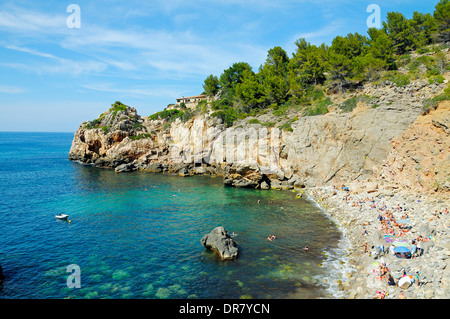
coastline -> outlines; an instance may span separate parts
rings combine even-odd
[[[308,188],[305,192],[306,197],[317,204],[337,226],[343,237],[339,244],[339,248],[329,254],[323,265],[330,272],[330,276],[322,284],[333,298],[342,299],[369,299],[376,297],[377,291],[388,293],[382,299],[398,299],[401,293],[408,299],[450,299],[450,270],[448,263],[450,254],[449,215],[444,210],[449,208],[449,201],[420,194],[396,193],[381,190],[360,193],[361,183],[346,184],[351,191],[345,191],[332,186]],[[427,240],[430,235],[433,239],[421,242],[423,253],[418,257],[407,259],[399,258],[389,253],[389,248],[392,244],[381,226],[378,216],[389,210],[397,221],[407,214],[410,220],[410,230],[402,236],[389,237],[404,242],[406,247],[411,248],[412,241],[420,235]],[[398,283],[404,272],[415,279],[409,287],[399,287]],[[387,274],[380,276],[379,269],[380,264],[385,264],[389,270]],[[380,245],[384,246],[385,253],[371,254]],[[389,273],[394,279],[396,286],[387,285]],[[418,286],[415,278],[418,270],[419,274]],[[364,253],[364,242],[367,242],[367,252]],[[399,235],[399,228],[393,227],[394,231]]]

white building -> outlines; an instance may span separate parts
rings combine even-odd
[[[196,95],[198,96],[184,97],[176,99],[176,105],[178,106],[182,103],[183,103],[187,106],[185,107],[191,108],[197,106],[200,101],[204,100],[208,100],[207,96],[205,95]]]

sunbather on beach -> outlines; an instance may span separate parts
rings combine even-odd
[[[387,267],[383,266],[385,265],[380,264],[379,266],[379,270],[378,271],[380,275],[380,278],[384,276],[385,274],[386,276],[387,271]]]
[[[386,291],[381,291],[377,290],[375,296],[371,299],[385,299],[386,294],[387,295]]]

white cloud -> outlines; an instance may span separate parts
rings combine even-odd
[[[6,30],[10,32],[33,32],[37,31],[42,32],[61,32],[67,30],[66,21],[67,16],[61,15],[52,15],[28,10],[24,8],[13,7],[9,6],[7,11],[0,11],[0,29]]]
[[[1,63],[0,66],[8,67],[20,70],[26,70],[35,72],[39,74],[43,74],[47,73],[54,74],[70,74],[76,76],[83,74],[95,72],[100,72],[106,70],[107,66],[104,62],[92,60],[77,61],[69,59],[58,57],[52,54],[38,51],[24,47],[20,47],[12,45],[8,45],[4,48],[17,51],[52,60],[50,63],[39,61],[33,64],[15,63]]]
[[[52,54],[41,52],[31,49],[23,47],[19,47],[14,45],[5,45],[5,48],[21,52],[28,53],[33,55],[47,58],[51,59],[60,60],[64,60],[60,58],[59,58]]]

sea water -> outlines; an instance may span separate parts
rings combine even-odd
[[[243,298],[332,298],[322,285],[330,270],[322,265],[326,260],[324,252],[338,248],[340,234],[334,225],[317,206],[298,198],[290,191],[258,190],[224,187],[222,177],[207,176],[181,177],[172,175],[141,172],[121,173],[68,161],[68,154],[74,133],[20,133],[0,132],[0,260],[6,279],[0,287],[0,298],[16,299],[21,298],[81,298],[170,299],[187,298],[210,299]],[[222,261],[213,253],[202,246],[199,240],[217,226],[224,226],[228,232],[237,234],[234,239],[239,247],[239,258],[233,261]],[[77,279],[81,288],[73,288],[71,265],[78,267]],[[56,220],[55,215],[60,213],[69,214],[68,221]],[[267,236],[276,234],[276,240],[268,241]]]

